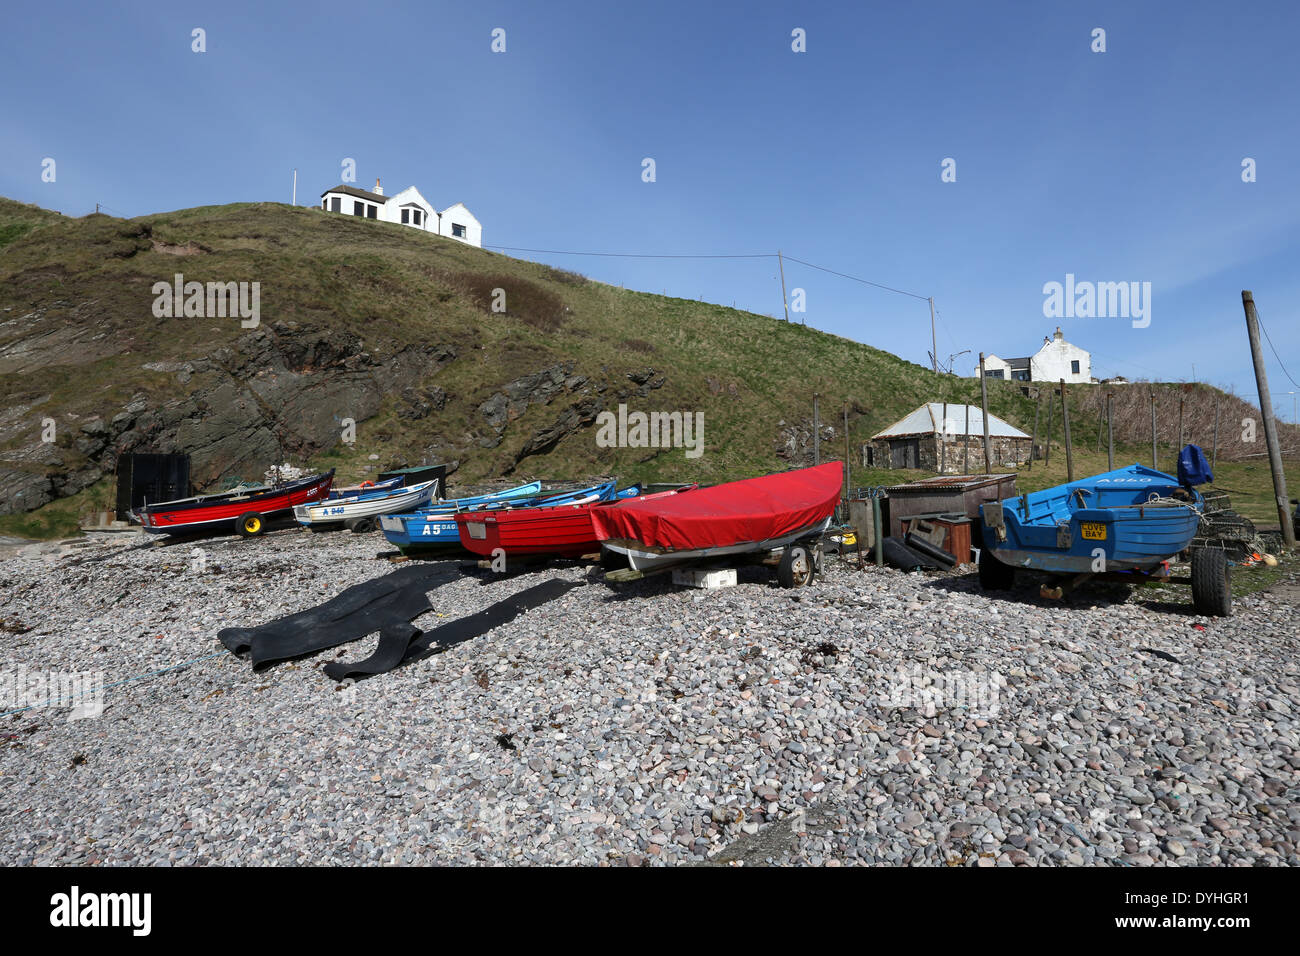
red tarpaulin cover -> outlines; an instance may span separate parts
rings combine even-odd
[[[843,465],[835,461],[818,466],[717,485],[652,500],[629,499],[592,510],[592,521],[599,540],[631,539],[651,547],[679,551],[728,546],[782,537],[824,520],[833,513],[842,490]]]

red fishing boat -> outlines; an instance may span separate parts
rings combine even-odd
[[[333,468],[327,473],[314,475],[278,486],[249,489],[144,505],[136,515],[147,532],[179,534],[231,529],[246,537],[259,536],[265,529],[267,517],[290,511],[296,506],[324,500],[328,496],[334,475]]]
[[[785,549],[780,570],[782,583],[804,583],[811,578],[814,558],[807,547],[791,547],[801,542],[813,542],[829,525],[842,492],[844,468],[839,461],[822,465],[716,485],[679,496],[660,498],[650,496],[591,512],[593,528],[604,547],[626,556],[631,569],[644,570],[697,559]]]
[[[619,498],[613,501],[591,501],[536,508],[506,509],[490,512],[462,512],[455,516],[462,546],[474,553],[490,558],[499,549],[509,558],[524,556],[576,557],[599,552],[600,548],[591,517],[595,511],[619,507],[630,502],[656,499],[673,495],[687,489],[674,489],[645,496],[638,495],[639,485],[619,492]]]

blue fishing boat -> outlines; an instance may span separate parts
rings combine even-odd
[[[531,499],[541,492],[541,481],[535,481],[496,493],[437,501],[418,511],[379,516],[380,527],[388,541],[403,551],[441,545],[458,544],[459,538],[454,516],[459,511],[491,502]]]
[[[1138,464],[1035,492],[980,506],[983,544],[978,565],[981,584],[990,591],[1012,587],[1016,568],[1072,576],[1060,587],[1043,587],[1043,596],[1058,598],[1084,580],[1095,577],[1138,583],[1148,579],[1192,584],[1194,602],[1200,612],[1226,615],[1230,608],[1227,561],[1222,549],[1193,550],[1190,579],[1171,578],[1168,563],[1191,547],[1205,503],[1193,486],[1213,479],[1199,447],[1187,446],[1179,458],[1179,478]]]
[[[624,494],[631,495],[639,493],[640,485],[618,492],[614,480],[580,489],[540,493],[540,483],[534,483],[531,494],[512,489],[512,493],[481,498],[439,502],[421,512],[380,517],[380,526],[388,540],[404,553],[460,548],[461,542],[455,515],[462,512],[488,512],[510,508],[539,508],[610,501]]]

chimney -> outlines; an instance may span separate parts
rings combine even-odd
[[[1055,331],[1053,338],[1057,341],[1063,341],[1063,334],[1061,328],[1058,326]]]
[[[373,191],[376,195],[383,195],[382,187],[379,179],[377,177]],[[1058,331],[1059,334],[1059,328]]]

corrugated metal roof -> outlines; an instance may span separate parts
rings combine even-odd
[[[948,428],[944,428],[944,402],[931,402],[918,408],[904,419],[895,422],[882,432],[877,432],[870,437],[873,442],[878,438],[899,438],[908,434],[931,434],[935,432],[944,432],[956,437],[969,436],[984,437],[984,417],[978,406],[948,405]],[[988,433],[990,438],[1030,438],[1020,429],[1003,421],[996,415],[988,414]],[[970,431],[966,431],[966,409],[970,409]]]
[[[888,487],[887,491],[937,489],[954,490],[967,490],[997,483],[1008,478],[1014,478],[1015,474],[988,474],[945,476],[938,476]]]
[[[978,407],[951,403],[947,405],[948,428],[943,428],[944,403],[929,403],[919,407],[903,419],[872,436],[872,440],[909,435],[928,434],[941,431],[957,437],[970,436],[983,436],[982,410]],[[1027,434],[994,415],[989,414],[989,436],[994,437],[1030,438]],[[966,416],[969,408],[969,431]]]

